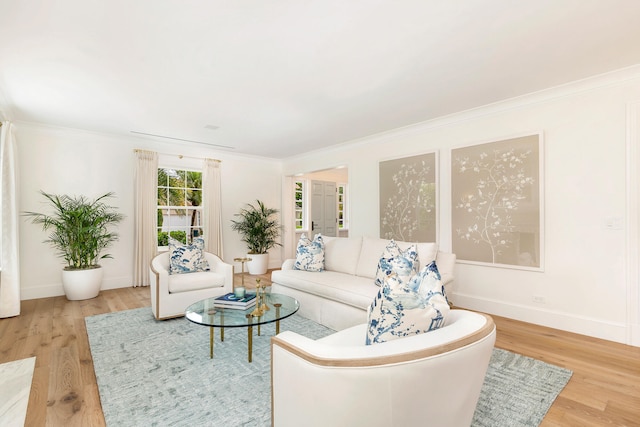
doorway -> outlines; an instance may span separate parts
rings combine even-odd
[[[283,184],[283,222],[285,226],[284,243],[284,257],[289,258],[295,257],[297,242],[303,233],[311,238],[316,234],[320,233],[325,236],[348,237],[348,200],[348,170],[345,166],[336,168],[299,174],[285,177]]]

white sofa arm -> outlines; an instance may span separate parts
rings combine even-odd
[[[438,269],[441,274],[441,280],[444,286],[454,280],[454,271],[456,260],[457,259],[456,254],[445,252],[438,251],[436,258],[436,262]]]
[[[286,259],[283,263],[281,267],[282,270],[292,270],[294,269],[295,259]]]
[[[159,285],[160,291],[163,292],[168,293],[169,264],[169,258],[168,254],[165,256],[157,256],[153,258],[150,268],[150,285],[154,288]]]

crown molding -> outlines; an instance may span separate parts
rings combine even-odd
[[[307,157],[314,154],[335,152],[375,143],[382,143],[400,137],[454,125],[503,112],[522,108],[567,97],[636,79],[640,79],[640,64],[632,66],[578,80],[519,96],[503,100],[466,110],[435,118],[368,136],[344,142],[322,149],[312,151],[284,159],[288,161]]]

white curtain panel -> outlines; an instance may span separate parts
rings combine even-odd
[[[221,202],[221,171],[220,169],[221,161],[212,159],[205,159],[203,171],[203,224],[205,247],[205,251],[218,255],[222,260],[223,256],[222,227]]]
[[[0,213],[2,217],[0,234],[2,239],[0,260],[1,264],[0,283],[0,318],[20,315],[20,287],[18,223],[19,218],[17,196],[17,152],[12,123],[4,122],[0,130],[0,136],[1,204]]]
[[[134,277],[133,286],[150,286],[149,267],[152,260],[156,255],[157,249],[157,184],[158,154],[152,151],[136,150],[135,193],[134,214],[135,218],[134,243]]]

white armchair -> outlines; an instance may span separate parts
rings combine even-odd
[[[184,316],[186,307],[200,300],[225,294],[233,291],[233,266],[224,262],[216,255],[204,252],[205,257],[211,269],[211,271],[169,275],[169,252],[163,252],[153,259],[150,266],[150,286],[152,311],[156,319],[162,320],[175,317]]]
[[[272,424],[277,427],[294,426],[382,426],[386,427],[437,426],[470,426],[495,342],[495,326],[490,316],[463,310],[452,310],[449,314],[445,326],[435,331],[369,346],[365,345],[366,324],[357,325],[318,340],[313,340],[289,331],[281,333],[271,339],[272,355]]]

